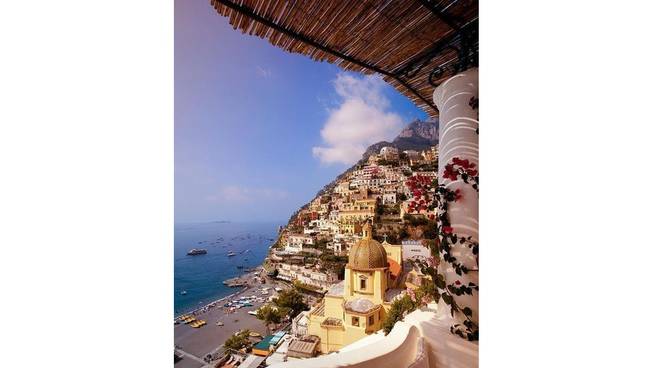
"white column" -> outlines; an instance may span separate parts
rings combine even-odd
[[[463,196],[458,202],[450,202],[448,214],[453,230],[459,237],[466,237],[471,236],[477,243],[479,239],[478,224],[478,194],[471,184],[465,184],[460,177],[454,181],[442,178],[445,165],[451,162],[454,157],[476,164],[476,169],[479,170],[478,119],[478,109],[474,107],[474,102],[478,101],[478,69],[473,68],[456,75],[446,81],[434,90],[433,99],[439,111],[439,143],[438,160],[439,168],[438,179],[440,184],[444,184],[452,190],[460,189]],[[457,280],[466,285],[470,282],[478,284],[478,271],[459,276],[454,271],[451,265],[441,262],[442,267],[448,283],[453,283]],[[460,244],[456,244],[452,253],[458,261],[471,269],[477,268],[475,259],[470,249]],[[471,307],[474,319],[478,323],[478,291],[471,296],[467,295],[456,297],[457,303],[463,307]]]

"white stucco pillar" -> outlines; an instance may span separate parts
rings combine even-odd
[[[459,201],[449,203],[449,209],[448,214],[453,230],[458,236],[470,237],[478,242],[479,238],[478,215],[478,194],[471,184],[464,183],[460,176],[456,181],[443,177],[445,166],[452,161],[455,157],[475,164],[477,172],[479,168],[478,119],[478,86],[478,69],[473,68],[453,76],[435,89],[433,99],[439,111],[439,124],[438,179],[440,184],[444,184],[451,190],[459,189],[463,197]],[[470,281],[478,285],[478,271],[470,272],[466,275],[457,275],[451,265],[441,262],[441,266],[448,282],[453,283],[457,280],[461,283],[467,285]],[[463,245],[455,244],[452,254],[458,261],[470,269],[477,269],[476,259],[469,248]],[[478,322],[478,291],[471,296],[467,295],[455,298],[460,306],[472,308],[474,320]]]

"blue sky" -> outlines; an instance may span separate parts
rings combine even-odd
[[[299,207],[313,198],[318,190],[355,162],[369,144],[396,136],[402,127],[415,118],[426,118],[425,114],[378,77],[344,72],[335,66],[324,62],[315,62],[302,55],[288,53],[271,45],[268,41],[233,30],[225,17],[219,16],[206,0],[175,0],[174,68],[175,190],[175,222],[197,222],[219,220],[242,221],[284,221]]]

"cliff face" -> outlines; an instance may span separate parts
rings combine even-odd
[[[424,150],[438,143],[438,123],[435,121],[425,121],[415,120],[408,125],[393,141],[392,144],[400,150]]]
[[[402,131],[395,140],[400,139],[413,137],[417,137],[425,139],[429,141],[435,141],[437,144],[438,136],[438,125],[437,121],[431,120],[427,121],[416,120],[412,122],[405,128]]]
[[[363,155],[362,160],[366,160],[371,155],[379,152],[382,147],[389,146],[393,146],[401,151],[406,150],[426,150],[438,143],[438,125],[437,121],[425,121],[415,120],[406,126],[392,142],[381,141],[369,146]]]

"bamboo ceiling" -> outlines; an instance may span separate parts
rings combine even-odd
[[[432,101],[434,86],[429,83],[429,76],[436,67],[454,64],[457,59],[456,47],[442,48],[443,52],[437,52],[439,45],[456,45],[456,35],[458,31],[478,22],[478,1],[462,0],[441,1],[433,0],[360,0],[356,1],[340,0],[211,0],[212,5],[220,15],[228,17],[231,25],[245,33],[268,39],[270,43],[287,51],[306,55],[315,60],[321,60],[336,64],[344,69],[368,74],[375,72],[382,74],[384,79],[431,116],[437,116],[437,110]],[[436,85],[449,77],[452,73],[445,73],[435,81]]]

